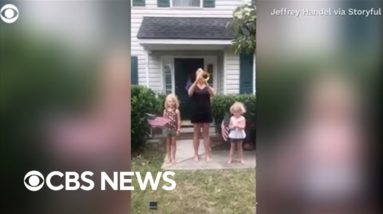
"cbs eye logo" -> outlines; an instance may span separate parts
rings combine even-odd
[[[44,178],[42,174],[40,172],[36,171],[31,171],[27,173],[24,178],[24,184],[27,189],[31,191],[37,191],[41,189],[43,187],[44,183]]]
[[[17,8],[17,7],[12,4],[5,4],[0,10],[0,16],[3,22],[10,24],[15,22],[18,18],[19,16],[19,12]]]

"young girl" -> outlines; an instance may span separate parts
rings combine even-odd
[[[170,122],[164,127],[163,131],[166,138],[167,163],[175,163],[176,161],[175,157],[176,151],[176,136],[179,135],[181,123],[180,112],[178,108],[179,108],[179,102],[177,97],[173,94],[168,94],[165,100],[164,106],[163,117],[164,117],[170,120]]]
[[[236,102],[231,106],[230,111],[232,115],[232,117],[231,115],[229,126],[230,132],[228,136],[230,140],[231,144],[231,146],[227,163],[230,164],[232,163],[232,159],[235,147],[237,145],[238,152],[240,157],[240,161],[243,165],[245,162],[243,156],[243,150],[242,145],[243,141],[246,137],[245,128],[246,124],[246,120],[244,116],[242,116],[246,111],[245,107],[244,107],[243,103],[239,102]]]

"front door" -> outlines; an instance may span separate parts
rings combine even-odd
[[[181,119],[186,120],[190,119],[190,100],[187,91],[185,87],[190,77],[193,73],[195,73],[198,68],[203,68],[204,66],[204,59],[202,58],[175,58],[174,64],[175,66],[175,92],[180,102]]]

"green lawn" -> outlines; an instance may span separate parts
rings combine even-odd
[[[239,169],[237,170],[215,170],[181,171],[176,171],[175,179],[177,186],[175,190],[171,191],[165,191],[160,188],[156,191],[148,190],[144,191],[140,191],[137,183],[133,182],[136,190],[132,194],[132,205],[133,213],[155,213],[174,214],[195,213],[199,214],[212,213],[223,214],[227,213],[244,214],[255,214],[255,169]],[[139,171],[143,173],[150,171],[155,173],[161,170],[161,166],[164,159],[164,146],[161,144],[150,144],[141,149],[138,155],[133,155],[132,167],[132,171]],[[158,210],[152,211],[148,210],[148,205],[149,201],[158,201]]]

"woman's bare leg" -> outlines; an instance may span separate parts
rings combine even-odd
[[[177,150],[176,143],[176,139],[177,138],[173,137],[171,139],[171,146],[172,160],[174,164],[176,161],[176,148]]]
[[[204,123],[203,126],[203,138],[205,150],[206,158],[206,159],[208,162],[211,158],[211,150],[210,146],[209,129],[209,125],[208,123]]]
[[[192,158],[196,161],[198,161],[199,157],[198,159],[198,151],[200,140],[200,134],[201,128],[200,124],[194,124],[193,129],[194,127],[193,140],[194,154],[194,158]]]
[[[243,141],[239,141],[241,142],[238,142],[238,152],[240,157],[240,161],[243,165],[245,163],[243,155],[243,145],[242,147]]]
[[[232,163],[232,159],[235,147],[235,144],[233,143],[231,143],[229,154],[228,160],[227,163],[230,164]]]
[[[172,138],[168,137],[166,139],[166,156],[167,158],[166,163],[170,163],[172,161],[171,154],[171,139]]]

